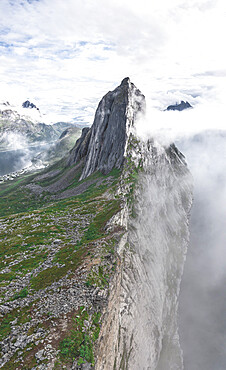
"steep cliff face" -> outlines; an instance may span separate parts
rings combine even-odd
[[[132,145],[127,156],[140,159],[142,171],[138,169],[139,177],[135,186],[132,203],[127,212],[123,212],[115,221],[125,225],[127,232],[118,251],[120,256],[120,262],[117,274],[114,281],[100,336],[97,365],[96,369],[139,369],[178,370],[183,368],[181,351],[179,343],[177,323],[177,312],[179,289],[188,240],[188,216],[192,199],[190,175],[186,167],[183,157],[174,146],[166,149],[154,142],[139,144],[139,153]],[[124,172],[125,180],[129,174]],[[124,190],[128,186],[124,183]]]
[[[174,145],[166,148],[153,140],[144,142],[136,136],[134,115],[129,114],[133,118],[127,126],[123,120],[126,134],[123,143],[124,149],[119,152],[124,154],[120,161],[123,166],[123,170],[119,194],[124,196],[125,203],[121,214],[117,215],[113,221],[126,229],[118,249],[120,261],[114,282],[111,287],[111,292],[100,335],[96,367],[98,369],[139,369],[178,370],[183,368],[182,356],[179,343],[177,323],[177,312],[179,289],[189,235],[188,226],[188,217],[192,201],[192,181],[183,156]],[[127,102],[126,112],[134,112],[135,105],[135,114],[142,109],[140,104],[144,104],[144,97],[140,94],[134,94],[134,85],[131,92],[133,100]],[[88,153],[95,153],[94,147]],[[88,169],[91,158],[86,163]],[[134,104],[137,95],[138,102]],[[104,152],[104,146],[100,149]]]
[[[173,144],[166,148],[153,139],[144,141],[136,135],[136,117],[145,111],[145,98],[127,77],[116,89],[103,97],[97,109],[93,126],[85,129],[68,156],[53,167],[15,184],[7,194],[0,186],[0,212],[2,216],[2,240],[10,235],[6,248],[10,263],[3,261],[4,267],[1,310],[3,323],[2,337],[2,356],[0,364],[17,368],[18,362],[25,368],[49,369],[54,368],[108,370],[112,369],[147,370],[178,370],[183,368],[177,328],[177,310],[179,289],[188,239],[188,218],[192,197],[191,178],[183,156]],[[5,220],[6,216],[13,218],[17,212],[16,223],[13,229]],[[14,261],[15,243],[18,247],[17,260]],[[13,325],[9,324],[6,331],[4,324],[12,321]],[[31,351],[26,358],[27,345]],[[20,198],[20,206],[14,201]]]
[[[80,180],[84,179],[96,171],[100,171],[104,174],[109,173],[114,167],[120,169],[125,159],[130,129],[131,129],[134,123],[137,113],[145,110],[145,98],[141,93],[129,79],[125,78],[117,88],[113,91],[108,92],[102,99],[99,104],[96,112],[94,122],[90,130],[84,129],[81,140],[72,151],[68,161],[70,165],[85,157],[85,164]]]
[[[93,126],[85,131],[71,153],[68,162],[71,164],[83,159],[84,166],[80,179],[83,179],[98,170],[105,174],[114,167],[123,169],[118,195],[124,199],[123,211],[113,218],[112,222],[123,227],[126,231],[117,250],[120,262],[111,290],[98,344],[96,369],[139,369],[178,370],[183,368],[182,356],[179,341],[177,323],[177,312],[179,289],[189,235],[188,228],[188,217],[192,201],[192,181],[183,156],[173,144],[168,147],[164,147],[154,140],[142,141],[136,134],[136,119],[138,112],[145,112],[145,98],[127,77],[116,89],[103,97],[97,109]]]

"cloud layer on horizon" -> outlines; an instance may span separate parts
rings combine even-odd
[[[174,102],[184,96],[198,104],[202,99],[209,102],[222,94],[223,84],[226,74],[225,65],[226,60],[222,39],[226,31],[226,25],[224,21],[225,5],[223,0],[192,0],[188,3],[180,0],[140,1],[114,0],[107,4],[104,0],[89,1],[75,0],[22,0],[18,1],[2,0],[0,6],[1,13],[5,15],[0,19],[0,58],[2,90],[0,100],[29,98],[37,103],[43,113],[50,114],[53,120],[59,118],[91,123],[96,106],[101,97],[109,90],[117,86],[127,74],[149,99],[153,108],[162,108],[166,105]]]

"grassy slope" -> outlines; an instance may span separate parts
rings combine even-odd
[[[37,293],[46,288],[46,298],[51,295],[52,284],[59,282],[64,278],[71,279],[75,278],[76,272],[85,264],[85,277],[84,286],[104,288],[108,283],[114,270],[114,263],[108,263],[109,256],[114,255],[114,244],[118,234],[113,232],[106,232],[105,225],[112,216],[119,211],[121,206],[120,201],[114,195],[120,172],[114,169],[108,176],[104,176],[99,173],[92,175],[93,179],[102,180],[89,186],[82,194],[62,200],[54,200],[51,194],[44,192],[40,195],[31,192],[24,186],[34,181],[36,175],[28,176],[0,185],[0,263],[1,269],[0,280],[1,298],[3,305],[8,303],[11,308],[10,312],[3,314],[0,319],[0,336],[1,340],[8,337],[11,341],[12,322],[17,318],[17,325],[24,325],[37,316],[40,298]],[[59,351],[55,368],[62,368],[62,364],[70,362],[73,358],[77,358],[80,363],[87,361],[93,363],[93,346],[99,331],[99,312],[94,312],[92,307],[79,307],[76,312],[76,317],[82,319],[78,322],[74,322],[73,315],[68,315],[67,330],[63,335],[59,332],[59,339],[54,348]],[[3,368],[8,369],[24,368],[28,369],[35,365],[34,355],[35,351],[40,350],[40,343],[36,345],[32,342],[29,347],[32,357],[26,354],[27,348],[15,353]],[[38,185],[43,187],[49,185],[66,175],[61,161],[50,169],[42,172],[59,171],[49,179],[42,179],[38,181]],[[39,319],[40,323],[45,329],[47,338],[52,324],[49,320],[48,313],[44,313]],[[70,190],[78,185],[79,174],[80,169],[68,186]],[[84,319],[87,315],[92,325],[87,329],[84,325]],[[37,331],[37,323],[28,329],[29,333]],[[109,198],[103,196],[107,190],[112,194]]]

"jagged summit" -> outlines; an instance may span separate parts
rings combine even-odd
[[[129,77],[125,77],[121,82],[121,85],[127,85],[125,84],[130,83],[130,78]]]
[[[192,107],[188,101],[185,102],[183,101],[182,100],[180,104],[175,103],[177,104],[168,106],[166,110],[169,111],[169,110],[173,110],[182,111],[189,108],[193,108]]]
[[[124,160],[130,131],[133,126],[137,113],[145,110],[145,96],[134,85],[127,76],[116,89],[107,93],[100,102],[96,111],[93,126],[89,129],[83,129],[81,138],[77,141],[68,158],[68,166],[76,163],[83,158],[84,160],[84,168],[80,179],[84,179],[94,172],[99,170],[104,174],[108,173],[115,167],[120,168]]]
[[[26,100],[22,105],[23,108],[35,109],[39,110],[39,108],[34,104],[28,100]]]

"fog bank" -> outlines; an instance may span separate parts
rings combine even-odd
[[[180,151],[184,154],[194,180],[194,199],[190,223],[190,239],[179,301],[179,325],[180,341],[184,356],[184,364],[185,370],[222,370],[226,368],[226,356],[225,343],[226,323],[224,314],[225,310],[226,294],[225,289],[226,281],[225,262],[226,252],[225,248],[226,240],[226,139],[224,106],[216,104],[206,105],[180,112],[171,112],[152,110],[148,110],[146,117],[140,117],[137,127],[138,134],[143,138],[153,137],[165,145],[175,142]]]
[[[226,272],[225,268],[226,252],[225,246],[226,236],[226,132],[210,131],[197,135],[192,138],[176,143],[185,155],[194,179],[194,200],[190,223],[190,240],[181,287],[179,306],[179,324],[180,340],[183,352],[185,370],[223,370],[226,366],[225,334],[226,330],[225,311],[226,293],[225,289],[226,283]]]

